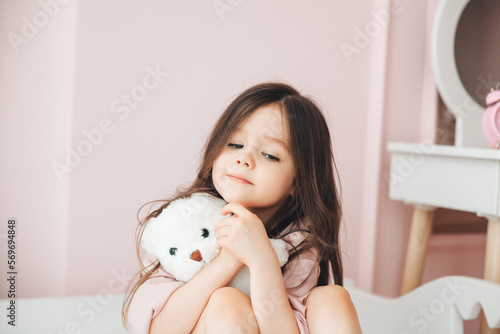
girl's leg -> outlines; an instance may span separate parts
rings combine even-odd
[[[242,292],[236,288],[228,287],[224,287],[215,291],[212,294],[193,331],[192,334],[255,334],[259,333],[256,319],[253,312],[250,299]]]
[[[357,314],[348,292],[343,287],[336,285],[328,285],[314,288],[311,292],[306,301],[306,318],[308,325],[311,334],[337,333],[342,334],[346,333],[353,334],[360,334],[361,330]]]

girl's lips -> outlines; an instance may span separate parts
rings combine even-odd
[[[228,177],[233,180],[237,182],[243,183],[246,184],[252,184],[252,183],[245,179],[241,176],[227,174]]]

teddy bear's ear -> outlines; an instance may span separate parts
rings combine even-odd
[[[210,194],[203,192],[198,192],[191,195],[186,203],[190,210],[195,210],[198,212],[206,212],[209,210],[213,209],[214,204],[214,200],[218,201],[221,200],[217,198]]]
[[[141,247],[142,247],[151,254],[158,257],[157,251],[162,248],[160,247],[163,243],[159,242],[159,238],[161,234],[161,225],[157,217],[153,217],[149,219],[149,220],[143,231],[141,239]]]
[[[154,228],[153,224],[147,224],[142,233],[141,241],[141,245],[144,249],[150,253],[152,252],[152,239],[155,233],[152,231]]]
[[[213,196],[207,193],[203,192],[197,192],[190,195],[191,198],[205,198],[209,197],[207,198],[213,197]]]

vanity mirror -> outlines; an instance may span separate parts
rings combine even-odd
[[[431,40],[431,57],[435,80],[441,96],[448,109],[456,117],[455,132],[455,146],[487,148],[488,144],[482,132],[481,123],[485,107],[485,97],[490,90],[500,79],[500,2],[489,0],[442,0],[435,17]]]

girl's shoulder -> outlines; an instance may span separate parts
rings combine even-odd
[[[281,233],[279,237],[287,242],[287,250],[288,250],[301,244],[310,234],[309,227],[309,223],[307,218],[300,218],[299,221],[291,224]]]

